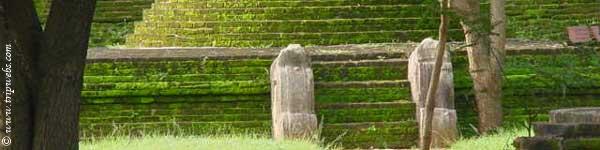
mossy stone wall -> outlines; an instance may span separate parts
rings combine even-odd
[[[108,136],[116,126],[125,132],[136,131],[168,132],[174,130],[175,126],[192,134],[219,134],[249,132],[269,135],[271,125],[270,102],[270,87],[268,70],[272,60],[266,59],[215,60],[197,60],[98,62],[88,64],[85,71],[81,118],[82,137]],[[394,148],[410,147],[415,143],[417,131],[414,119],[414,104],[410,101],[408,88],[398,82],[390,85],[372,86],[350,86],[346,87],[336,86],[337,82],[350,81],[399,80],[405,78],[405,67],[400,64],[385,64],[365,66],[345,66],[316,63],[314,67],[315,78],[318,82],[316,88],[317,116],[324,126],[322,136],[327,141],[332,141],[341,135],[345,135],[338,141],[347,147],[367,147],[371,145]]]
[[[416,41],[437,34],[438,17],[436,13],[438,5],[429,0],[362,0],[292,1],[255,0],[237,1],[209,0],[198,1],[194,0],[98,0],[90,40],[90,47],[99,47],[123,45],[134,47],[182,46],[187,47],[212,46],[246,47],[284,46],[290,43],[298,43],[306,45],[325,45],[355,43],[370,43]],[[566,26],[600,24],[600,0],[507,0],[508,30],[509,37],[539,40],[566,40],[564,30]],[[46,19],[50,0],[33,0],[43,23]],[[450,29],[450,40],[462,40],[462,34],[455,16]],[[489,7],[484,3],[484,11]]]
[[[188,134],[220,134],[248,132],[270,135],[270,104],[268,71],[272,58],[254,58],[222,59],[196,58],[198,59],[144,60],[114,60],[92,61],[86,65],[80,123],[83,138],[98,137],[109,135],[116,129],[120,132],[131,134],[142,132],[159,132],[170,133],[182,130]],[[316,97],[318,118],[323,122],[322,136],[327,141],[332,141],[341,136],[339,142],[345,147],[407,148],[416,145],[418,131],[414,118],[414,104],[410,99],[410,93],[406,80],[406,54],[390,53],[380,57],[370,56],[351,60],[370,60],[376,62],[348,62],[347,58],[320,57],[313,60],[314,75],[316,82]],[[547,110],[563,107],[588,106],[600,106],[600,62],[597,51],[578,50],[565,50],[559,53],[545,53],[541,51],[533,53],[514,53],[518,50],[510,50],[504,67],[505,77],[503,102],[506,124],[523,124],[528,118],[528,114],[537,114],[536,120],[547,120]],[[461,130],[465,136],[474,133],[469,124],[476,125],[476,116],[466,58],[462,52],[457,52],[453,60],[456,91],[456,102]]]
[[[190,47],[210,46],[231,47],[257,47],[284,46],[291,43],[296,43],[306,45],[331,45],[361,43],[374,43],[418,41],[426,37],[437,35],[439,21],[438,6],[435,0],[339,0],[317,1],[294,0],[288,1],[258,0],[232,1],[214,0],[157,0],[150,9],[144,10],[143,21],[136,23],[134,33],[127,37],[127,46],[134,47],[161,47],[165,46]],[[565,40],[565,27],[576,25],[588,25],[600,23],[600,1],[596,0],[508,0],[506,6],[508,18],[508,35],[512,38],[522,38],[538,40]],[[451,40],[462,40],[463,36],[458,19],[455,15],[450,26],[449,36]],[[482,10],[488,10],[490,5],[484,2]]]

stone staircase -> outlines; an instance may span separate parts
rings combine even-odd
[[[258,55],[242,55],[234,58],[228,53],[236,53],[234,49],[221,50],[195,49],[189,51],[186,59],[172,59],[161,55],[160,59],[143,59],[144,57],[124,56],[130,58],[141,58],[140,60],[124,59],[97,60],[88,64],[85,73],[85,80],[80,121],[83,138],[94,138],[119,134],[132,135],[140,134],[181,132],[185,134],[201,135],[253,133],[269,137],[271,126],[269,70],[273,56],[269,49],[254,50]],[[400,50],[389,51],[390,46],[364,46],[313,47],[313,71],[315,82],[316,113],[321,124],[321,138],[325,143],[340,144],[345,148],[407,148],[416,145],[417,127],[414,118],[414,105],[410,100],[409,88],[406,79],[406,67],[405,53]],[[213,56],[206,58],[192,55],[196,53],[203,56],[223,52],[225,57]],[[140,54],[151,55],[166,51],[143,50]],[[184,54],[183,49],[170,51],[171,55]],[[133,54],[134,49],[125,53]],[[246,49],[246,54],[253,50]],[[128,55],[120,52],[119,56]]]
[[[230,1],[214,0],[195,1],[190,0],[157,0],[150,9],[144,10],[144,20],[135,25],[135,33],[127,37],[127,45],[135,47],[149,47],[172,46],[188,47],[201,46],[240,47],[283,46],[292,43],[307,45],[336,45],[350,43],[372,43],[412,41],[418,41],[426,36],[433,35],[437,32],[437,23],[439,19],[434,15],[435,11],[421,1],[415,0],[331,0],[324,1],[308,0],[291,0],[285,1],[263,0]],[[451,30],[452,37],[460,38],[461,30]],[[452,24],[456,28],[459,24]]]
[[[285,46],[291,43],[306,45],[332,45],[366,43],[379,43],[417,41],[436,34],[439,23],[438,10],[439,5],[433,1],[413,0],[254,0],[237,1],[211,0],[156,0],[150,9],[143,10],[143,20],[135,24],[134,34],[128,35],[126,45],[132,47],[195,47],[206,46],[229,47],[260,47]],[[597,24],[600,20],[600,3],[596,0],[556,1],[542,0],[508,0],[507,7],[509,37],[519,38],[548,39],[564,39],[564,28],[568,26]],[[450,27],[449,40],[459,41],[463,39],[463,34],[458,21],[452,21]],[[484,3],[481,10],[488,10],[488,4]],[[457,16],[452,16],[454,20],[458,20]],[[545,30],[538,30],[541,26]]]
[[[406,78],[407,59],[391,58],[384,59],[364,57],[358,60],[344,60],[314,61],[313,65],[316,83],[315,88],[316,92],[317,112],[324,125],[322,135],[327,142],[339,137],[339,141],[344,148],[407,148],[416,145],[418,131],[414,117],[415,105],[410,99],[409,84]]]
[[[159,49],[145,48],[141,49],[93,49],[88,52],[88,62],[86,66],[82,94],[80,118],[81,135],[83,139],[98,138],[123,133],[127,136],[152,133],[177,133],[199,135],[254,133],[264,136],[270,136],[271,123],[269,69],[273,58],[278,54],[279,48],[163,48]],[[407,148],[416,145],[417,125],[414,119],[414,104],[409,100],[410,95],[406,77],[406,60],[408,52],[414,49],[416,43],[396,43],[392,44],[372,44],[306,47],[312,54],[317,114],[322,124],[322,138],[327,144],[336,141],[346,148]],[[546,111],[562,107],[600,106],[598,99],[600,83],[598,49],[586,50],[546,43],[518,42],[509,42],[506,61],[503,103],[505,123],[521,125],[532,114],[538,114],[537,121],[548,120]],[[471,126],[477,123],[466,55],[464,51],[455,51],[453,56],[456,103],[459,125],[462,135],[474,134]]]

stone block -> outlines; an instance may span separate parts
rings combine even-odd
[[[271,86],[271,97],[273,125],[273,135],[276,140],[292,138],[293,139],[311,138],[317,128],[317,118],[315,114],[314,89],[313,72],[311,66],[311,60],[307,51],[299,45],[291,45],[281,51],[277,58],[272,63],[270,72]]]

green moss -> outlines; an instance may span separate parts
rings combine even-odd
[[[80,119],[80,123],[129,123],[152,122],[170,122],[174,121],[191,122],[216,122],[239,121],[267,121],[271,119],[271,114],[269,113],[267,114],[225,114],[203,115],[167,115],[163,116],[159,115],[145,116],[113,116],[93,118],[89,117],[83,118]]]
[[[264,73],[260,73],[254,74],[248,73],[250,74],[193,74],[171,75],[164,74],[154,75],[148,75],[140,76],[132,75],[120,76],[102,75],[88,76],[84,76],[84,83],[94,84],[95,83],[108,83],[131,82],[155,82],[159,81],[164,82],[178,82],[201,81],[246,81],[250,80],[262,82],[268,81],[268,74]]]
[[[255,87],[268,87],[271,83],[264,81],[220,81],[198,82],[131,82],[109,83],[85,83],[82,91],[94,91],[117,90],[143,90],[147,89],[150,90],[173,89],[199,89],[222,88],[227,88],[236,87],[240,88]]]
[[[212,108],[210,104],[208,107],[190,108],[184,108],[186,109],[178,108],[169,108],[147,109],[142,108],[134,109],[112,109],[92,111],[91,110],[83,109],[80,113],[80,119],[95,118],[112,117],[129,116],[127,117],[140,116],[175,116],[198,115],[207,115],[230,114],[269,114],[271,109],[257,107],[255,108],[234,108],[236,107],[228,108]]]
[[[252,100],[261,95],[252,97],[248,96],[245,100],[243,96],[229,96],[231,100],[234,97],[241,97],[236,101],[207,101],[204,103],[180,102],[166,103],[156,103],[142,104],[138,103],[122,104],[117,103],[101,104],[84,104],[81,109],[82,111],[97,112],[103,111],[126,110],[154,111],[175,110],[189,110],[191,111],[201,109],[223,109],[234,108],[238,109],[255,108],[270,109],[270,101],[267,95],[262,95],[262,97],[266,97],[266,99],[259,100],[261,99]],[[222,97],[215,97],[213,98],[199,98],[202,99],[218,99]],[[177,99],[180,97],[171,97],[171,99]],[[194,98],[188,97],[186,97],[192,99]]]
[[[578,139],[568,139],[564,140],[562,145],[565,150],[587,150],[598,149],[596,148],[600,147],[600,138],[582,138]]]
[[[164,134],[168,133],[173,134],[177,134],[178,131],[190,135],[206,135],[229,134],[250,133],[254,133],[268,135],[270,132],[271,121],[247,121],[225,122],[171,122],[153,123],[132,123],[88,124],[80,124],[80,137],[100,137],[120,135],[129,136],[133,134],[153,133],[160,134]]]
[[[360,108],[348,109],[322,109],[318,110],[317,116],[321,118],[325,123],[339,123],[362,122],[377,122],[382,121],[386,122],[399,121],[414,120],[414,114],[415,112],[413,107],[408,108],[393,108],[371,109],[364,109]]]
[[[316,89],[315,94],[315,101],[318,103],[326,103],[349,102],[388,102],[402,100],[408,100],[410,96],[409,89],[405,88],[328,88],[326,89]]]
[[[378,80],[382,80],[405,79],[406,77],[407,70],[406,66],[386,67],[378,67],[371,66],[367,67],[332,67],[334,68],[326,67],[315,67],[314,69],[315,81],[357,81]]]
[[[95,97],[125,97],[148,96],[178,96],[201,95],[228,95],[226,94],[235,95],[246,95],[261,94],[265,94],[269,93],[270,87],[250,87],[246,88],[236,87],[228,87],[226,88],[218,88],[196,89],[153,89],[131,90],[114,90],[92,91],[82,91],[81,95],[84,97],[94,98]]]
[[[90,97],[86,97],[82,99],[82,104],[106,104],[110,103],[110,104],[114,103],[116,104],[120,103],[125,104],[130,103],[128,104],[145,103],[180,103],[185,102],[189,103],[200,102],[226,102],[249,101],[267,101],[270,99],[268,95],[264,94],[260,95],[220,95],[198,96],[162,96],[150,97],[146,96],[134,97],[129,96],[123,97],[95,97],[97,98]]]

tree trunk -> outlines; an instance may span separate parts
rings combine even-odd
[[[506,0],[491,0],[491,12],[492,34],[491,38],[494,55],[497,61],[493,61],[498,65],[501,66],[497,68],[503,68],[501,67],[504,62],[505,53],[506,37],[506,25],[507,19],[506,21],[505,6]],[[500,78],[503,76],[499,76]]]
[[[447,25],[449,21],[448,20],[447,14],[445,14],[448,7],[448,0],[442,0],[440,4],[442,12],[440,19],[441,23],[439,29],[439,42],[437,46],[437,53],[435,59],[434,66],[429,85],[425,102],[424,117],[423,133],[420,138],[420,145],[422,150],[427,150],[431,149],[432,145],[432,127],[435,107],[436,97],[436,93],[438,89],[438,85],[440,78],[444,57],[445,56],[447,35],[448,26]],[[440,147],[441,145],[435,145]],[[445,143],[438,141],[436,142]],[[422,124],[421,120],[419,120]]]
[[[2,84],[6,91],[15,90],[2,95],[1,110],[2,130],[0,133],[3,139],[2,145],[0,145],[0,149],[19,150],[32,149],[33,123],[33,107],[35,92],[35,59],[39,46],[41,28],[32,1],[12,1],[2,1],[0,5],[0,23],[1,27],[0,30],[2,53],[2,63],[0,67],[4,70]]]
[[[496,99],[491,103],[486,103],[490,106],[482,106],[489,109],[497,109],[495,110],[490,110],[498,120],[496,121],[486,121],[488,122],[492,122],[492,124],[485,124],[485,126],[480,126],[479,130],[484,132],[484,133],[490,129],[495,128],[501,125],[503,117],[501,100],[502,96],[503,66],[505,57],[506,33],[506,23],[505,4],[505,0],[491,0],[491,15],[492,35],[490,36],[492,49],[491,56],[491,67],[495,78],[493,88],[497,90],[494,94]],[[495,118],[490,118],[487,120],[494,119]]]
[[[80,100],[83,77],[83,71],[87,53],[88,41],[95,4],[95,0],[55,0],[52,4],[45,30],[44,39],[40,53],[39,62],[37,65],[41,78],[39,92],[37,102],[35,106],[35,132],[33,144],[35,149],[78,149],[79,133],[79,114]]]
[[[9,0],[0,2],[0,37],[3,54],[1,67],[5,70],[10,67],[12,72],[5,71],[2,75],[5,80],[4,88],[14,90],[14,94],[3,95],[3,99],[12,99],[11,104],[3,100],[2,104],[1,115],[3,122],[1,126],[4,131],[0,133],[3,142],[7,141],[5,137],[10,138],[11,143],[4,146],[0,145],[0,149],[16,149],[20,150],[35,149],[78,149],[79,132],[78,132],[80,92],[81,88],[89,35],[95,5],[95,1],[79,0],[55,0],[52,5],[45,32],[42,32],[35,8],[32,0]],[[12,58],[4,58],[10,53]],[[11,43],[10,48],[4,45]],[[7,105],[10,109],[4,109]],[[9,128],[11,132],[7,134]]]
[[[458,13],[462,18],[461,24],[465,33],[466,44],[470,46],[467,49],[469,61],[469,71],[472,78],[479,119],[479,124],[478,129],[481,134],[500,126],[502,122],[501,91],[501,74],[500,67],[497,62],[492,50],[490,37],[491,23],[486,15],[481,13],[479,0],[454,0],[452,5]]]

